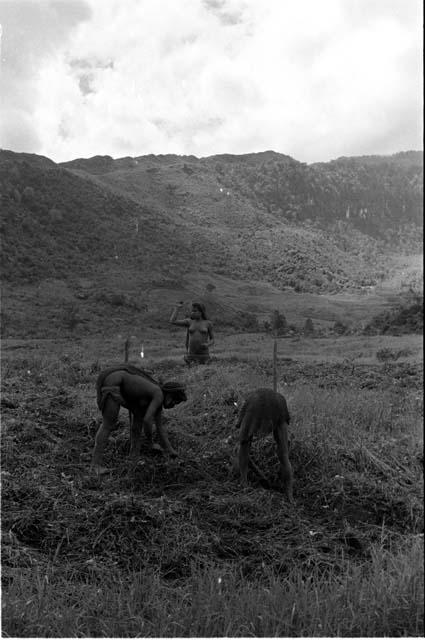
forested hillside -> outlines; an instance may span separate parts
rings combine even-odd
[[[277,154],[257,154],[245,157],[218,157],[201,160],[168,156],[116,160],[101,158],[74,162],[67,165],[80,168],[75,172],[41,157],[3,152],[0,157],[0,175],[3,243],[2,262],[4,279],[14,281],[35,281],[48,277],[67,278],[103,270],[112,265],[143,271],[146,279],[164,276],[182,277],[190,268],[193,258],[201,256],[200,269],[245,279],[265,280],[279,287],[289,287],[299,291],[337,291],[343,288],[369,285],[382,275],[376,251],[384,243],[358,230],[348,219],[328,216],[328,226],[319,223],[322,209],[317,209],[317,220],[303,219],[296,195],[288,195],[289,188],[280,190],[291,208],[278,210],[267,201],[279,196],[270,187],[278,167],[286,165]],[[285,157],[287,167],[282,174],[303,199],[308,191],[296,178],[304,170],[303,165]],[[261,190],[261,200],[255,196],[255,189]],[[398,226],[390,228],[396,234]]]
[[[417,240],[417,226],[422,227],[423,167],[423,152],[404,152],[388,156],[368,156],[338,159],[332,162],[307,165],[282,154],[270,152],[233,156],[228,154],[204,158],[169,156],[146,156],[113,160],[109,157],[97,157],[87,160],[76,160],[62,165],[105,178],[111,185],[123,188],[127,182],[129,189],[140,180],[142,171],[148,172],[154,182],[162,181],[168,190],[168,201],[175,195],[177,205],[181,205],[187,192],[184,185],[189,176],[205,179],[205,173],[209,174],[211,186],[216,183],[228,194],[242,198],[258,211],[266,211],[278,219],[298,223],[304,222],[327,227],[343,221],[361,232],[388,243],[402,250],[410,251]],[[180,181],[173,181],[173,172],[180,169]]]
[[[217,283],[226,283],[227,297],[243,283],[253,283],[258,290],[311,294],[364,293],[388,277],[394,255],[419,254],[422,250],[422,154],[412,152],[386,158],[342,158],[331,163],[307,166],[289,157],[271,152],[239,156],[223,155],[200,159],[168,155],[116,159],[99,156],[58,165],[41,156],[0,151],[0,187],[3,290],[7,292],[5,308],[8,326],[25,325],[27,316],[50,314],[52,326],[58,320],[51,309],[77,300],[88,320],[97,312],[103,319],[110,313],[145,309],[147,292],[158,290],[150,317],[163,317],[168,295],[187,297],[207,295],[210,308],[222,316],[229,304]],[[243,299],[229,303],[236,317],[245,304]],[[413,276],[419,283],[422,275],[414,272]]]
[[[155,219],[149,210],[138,204],[79,177],[53,163],[41,164],[30,159],[21,159],[20,154],[8,154],[0,153],[0,170],[2,226],[2,272],[5,280],[35,282],[47,277],[59,277],[69,279],[113,267],[117,260],[124,261],[130,269],[148,269],[154,273],[156,258],[160,259],[159,273],[172,264],[174,270],[181,263],[183,268],[190,256],[190,242],[169,229],[164,218]],[[143,233],[134,233],[137,220]]]

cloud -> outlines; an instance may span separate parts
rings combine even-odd
[[[273,149],[305,161],[325,160],[340,155],[392,152],[420,146],[422,117],[421,10],[416,0],[358,0],[349,3],[338,0],[269,0],[263,3],[253,0],[112,0],[79,2],[21,3],[0,3],[0,20],[3,24],[4,58],[1,82],[7,93],[6,106],[7,135],[0,140],[1,146],[42,153],[58,161],[76,157],[109,154],[115,157],[169,152],[202,156],[217,153],[241,153]]]
[[[22,151],[27,150],[36,152],[43,148],[43,132],[38,130],[32,122],[35,106],[44,99],[38,84],[38,73],[65,45],[77,25],[90,17],[90,6],[81,0],[69,0],[62,2],[7,1],[3,0],[0,4],[1,44],[0,75],[0,147]]]

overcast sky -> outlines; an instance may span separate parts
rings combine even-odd
[[[43,154],[56,161],[107,154],[116,157],[172,153],[206,156],[218,153],[240,154],[271,149],[305,162],[328,160],[342,155],[379,154],[422,148],[422,4],[417,0],[0,0],[1,48],[0,89],[0,148]]]

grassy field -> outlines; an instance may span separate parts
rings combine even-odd
[[[132,343],[131,359],[141,365],[140,350],[143,339],[145,365],[164,378],[184,379],[189,401],[165,413],[171,442],[180,452],[175,461],[144,448],[135,473],[127,473],[128,423],[123,411],[105,458],[111,472],[101,479],[89,473],[89,461],[99,417],[95,402],[94,382],[100,368],[122,360],[124,335],[104,340],[5,340],[3,344],[2,445],[2,535],[3,635],[25,637],[160,636],[423,636],[423,451],[422,340],[420,336],[354,336],[311,339],[280,338],[278,386],[286,396],[292,418],[290,428],[290,453],[295,475],[295,506],[286,503],[276,481],[278,464],[271,438],[253,444],[253,457],[270,478],[271,488],[265,488],[253,475],[248,489],[241,489],[233,464],[237,440],[235,399],[239,404],[251,389],[272,384],[271,337],[260,334],[217,335],[216,359],[208,366],[185,369],[182,363],[182,332],[152,332],[149,341],[139,335]]]
[[[41,281],[36,287],[33,283],[3,284],[2,335],[9,339],[26,338],[43,336],[59,340],[68,333],[75,322],[73,341],[78,336],[104,335],[104,342],[116,340],[119,333],[134,334],[140,340],[152,340],[157,351],[157,343],[169,342],[169,319],[173,305],[183,299],[190,309],[190,301],[197,300],[205,302],[209,317],[226,332],[231,328],[245,330],[249,327],[240,321],[248,315],[263,328],[265,320],[270,322],[272,312],[276,309],[285,314],[287,322],[302,332],[306,319],[310,318],[319,331],[329,333],[336,321],[358,334],[377,316],[402,304],[408,305],[410,284],[419,294],[423,289],[422,255],[387,258],[388,277],[374,287],[331,293],[297,293],[292,289],[282,290],[267,282],[252,280],[248,281],[215,273],[191,273],[189,277],[165,277],[159,272],[144,279],[144,270],[127,268],[117,263],[112,270],[94,269],[90,278],[76,277],[69,281],[52,277]],[[180,348],[181,340],[175,340],[175,347]],[[158,327],[164,332],[156,333]]]

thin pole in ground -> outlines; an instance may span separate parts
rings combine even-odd
[[[275,310],[273,314],[273,333],[274,337],[273,350],[273,391],[277,393],[277,337],[279,317],[278,310]]]
[[[125,342],[124,347],[124,361],[127,363],[129,359],[130,340],[130,338],[128,337]]]

